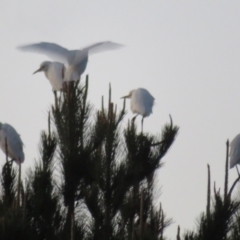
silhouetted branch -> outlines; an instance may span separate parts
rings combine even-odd
[[[210,172],[210,168],[209,164],[207,165],[208,169],[208,179],[207,194],[207,205],[206,209],[207,219],[211,218],[210,217],[210,206],[211,190],[211,179]]]
[[[225,202],[228,194],[228,175],[229,163],[228,158],[229,160],[229,140],[227,140],[226,145],[226,158],[225,171],[225,175],[224,190],[224,200]]]

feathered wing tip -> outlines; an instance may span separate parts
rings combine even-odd
[[[126,46],[121,44],[109,41],[104,41],[106,42],[101,42],[93,44],[90,45],[86,47],[81,49],[82,50],[87,50],[90,55],[106,51],[116,50]]]
[[[39,42],[37,43],[33,43],[23,44],[16,47],[17,50],[26,51],[36,51],[34,52],[46,50],[47,51],[66,51],[67,49],[57,44],[50,42]]]
[[[32,51],[36,52],[39,52],[39,50],[36,46],[41,44],[41,42],[37,43],[30,43],[18,45],[16,48],[18,51],[27,52],[34,52]]]
[[[49,42],[41,42],[37,43],[29,44],[22,45],[17,47],[17,50],[19,50],[23,52],[30,52],[34,53],[43,54],[55,61],[58,61],[63,63],[67,63],[71,54],[69,53],[68,49],[65,48],[57,44]]]

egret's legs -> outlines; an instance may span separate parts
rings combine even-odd
[[[62,77],[63,80],[64,78],[65,72],[65,68],[63,64],[62,69],[62,73],[61,71]]]
[[[58,102],[57,101],[57,92],[54,90],[52,90],[54,95],[55,103],[56,107],[57,105]]]
[[[136,118],[139,114],[138,114],[134,117],[133,117],[131,121],[133,122],[131,123],[134,123]]]
[[[141,124],[141,132],[143,132],[143,127],[144,117],[142,117]]]
[[[19,162],[19,168],[18,179],[17,194],[17,208],[20,207],[20,197],[21,183],[21,162]]]

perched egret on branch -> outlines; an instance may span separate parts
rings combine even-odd
[[[104,42],[101,42],[91,45],[80,50],[69,50],[60,46],[60,45],[54,43],[44,42],[33,44],[24,45],[17,48],[24,51],[44,54],[53,60],[67,65],[67,67],[64,76],[64,81],[74,81],[79,80],[86,68],[88,60],[88,56],[92,54],[104,51],[117,49],[123,46],[123,45],[108,41]]]
[[[149,91],[143,88],[139,88],[129,92],[129,94],[121,98],[130,98],[131,100],[131,110],[132,112],[138,114],[134,117],[133,117],[132,121],[135,121],[136,118],[139,114],[142,115],[142,119],[141,124],[142,130],[143,132],[143,122],[145,117],[149,116],[152,112],[152,108],[154,104],[154,98],[149,92]]]
[[[10,125],[5,123],[5,124],[0,123],[0,147],[5,154],[7,153],[9,157],[13,160],[19,165],[24,162],[23,143],[20,137],[20,136],[14,128]],[[6,149],[6,140],[7,142],[7,152]]]
[[[231,141],[230,146],[230,151],[229,155],[230,159],[230,168],[232,168],[238,164],[240,164],[240,134],[239,134]]]
[[[52,88],[54,91],[58,91],[62,90],[64,80],[64,76],[66,68],[65,68],[64,64],[57,62],[43,61],[45,62],[41,63],[40,68],[33,73],[34,74],[38,72],[43,71],[44,72],[46,77],[49,81],[52,86]]]

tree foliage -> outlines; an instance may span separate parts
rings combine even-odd
[[[15,168],[12,161],[8,160],[7,156],[1,172],[0,181],[1,185],[0,204],[0,239],[72,240],[79,239],[88,240],[92,239],[121,240],[160,240],[167,239],[163,231],[171,224],[172,219],[166,216],[161,203],[157,206],[153,203],[156,190],[153,186],[155,173],[162,165],[162,160],[172,145],[178,133],[178,127],[174,125],[170,115],[170,123],[165,124],[160,135],[154,135],[138,131],[134,122],[129,121],[125,127],[123,123],[126,113],[124,99],[122,108],[118,111],[111,99],[111,85],[106,108],[102,97],[102,106],[100,110],[95,111],[87,98],[88,94],[88,76],[85,83],[73,82],[66,83],[61,93],[54,93],[54,103],[49,114],[47,131],[42,132],[40,142],[40,157],[26,175],[25,179],[21,181],[21,168]],[[235,240],[240,239],[240,202],[238,198],[233,198],[232,193],[240,178],[240,176],[228,190],[228,141],[227,149],[224,190],[222,196],[220,190],[216,191],[215,184],[213,198],[211,194],[210,166],[208,166],[208,178],[206,211],[201,214],[195,230],[186,232],[181,237],[180,226],[178,228],[176,240]]]

